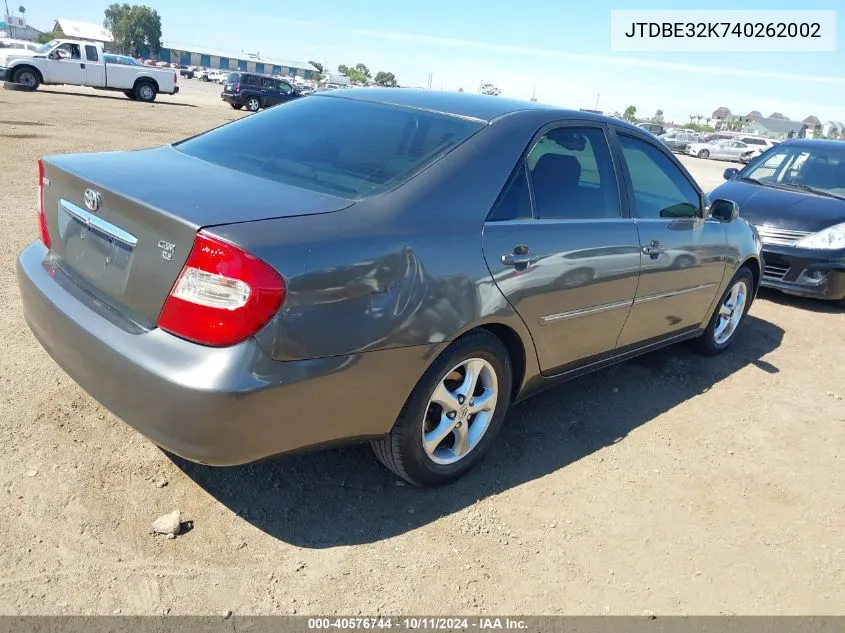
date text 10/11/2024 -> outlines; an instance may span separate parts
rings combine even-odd
[[[324,630],[341,630],[364,629],[406,631],[425,630],[451,631],[472,630],[524,630],[528,627],[524,620],[516,618],[490,617],[403,617],[399,618],[385,617],[342,617],[340,618],[308,618],[307,628],[311,631]]]

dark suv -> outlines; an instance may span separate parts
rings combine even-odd
[[[240,109],[244,107],[253,112],[298,98],[302,96],[291,84],[283,80],[267,75],[243,72],[232,72],[227,77],[221,97],[223,101],[227,102],[235,109]]]

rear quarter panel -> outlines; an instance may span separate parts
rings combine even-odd
[[[494,322],[511,328],[522,339],[529,371],[536,366],[536,353],[525,325],[492,282],[481,248],[483,221],[533,133],[548,120],[549,113],[526,112],[499,119],[395,191],[364,200],[347,209],[327,214],[222,226],[210,229],[213,233],[242,246],[274,266],[286,278],[288,294],[280,312],[256,338],[274,359],[293,360],[417,345],[433,345],[440,349],[469,329]]]

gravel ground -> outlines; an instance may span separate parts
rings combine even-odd
[[[101,407],[64,375],[35,342],[22,318],[14,275],[15,256],[35,235],[35,160],[45,153],[146,147],[178,139],[242,115],[220,104],[215,87],[183,80],[183,93],[150,106],[84,90],[45,89],[32,94],[0,90],[0,330],[5,338],[0,357],[0,535],[0,614],[276,614],[398,614],[549,613],[776,614],[841,613],[845,599],[844,365],[845,315],[820,304],[766,293],[756,302],[735,347],[717,359],[703,359],[681,348],[668,349],[567,384],[515,408],[493,452],[481,467],[451,487],[426,492],[403,486],[378,465],[366,446],[288,457],[242,468],[214,469],[173,461]],[[174,539],[148,534],[152,521],[176,508],[191,529]],[[686,162],[708,190],[718,183],[725,164],[691,159]]]

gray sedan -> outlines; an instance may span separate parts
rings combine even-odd
[[[489,451],[511,404],[567,379],[679,341],[690,340],[705,354],[719,354],[732,343],[760,285],[760,241],[730,200],[709,201],[671,152],[649,133],[614,118],[479,95],[382,89],[318,93],[164,147],[140,151],[55,155],[39,161],[40,237],[20,254],[16,271],[26,319],[37,339],[60,366],[97,400],[161,447],[195,462],[223,467],[288,452],[350,441],[370,441],[382,463],[417,486],[438,485],[462,475]]]

